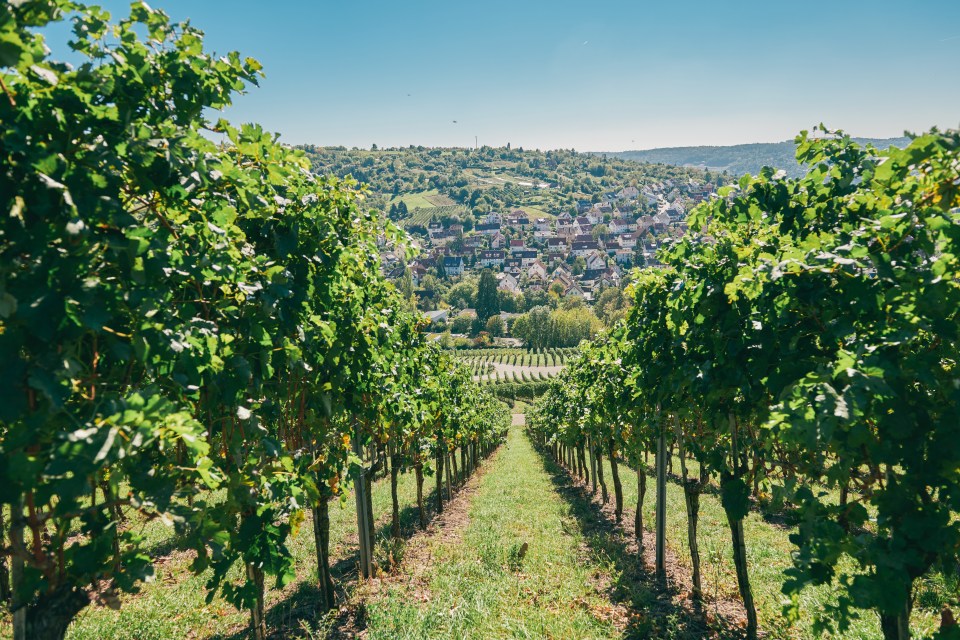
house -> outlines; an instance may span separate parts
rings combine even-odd
[[[525,229],[530,226],[530,220],[528,215],[523,209],[516,209],[511,212],[509,225],[521,229]]]
[[[530,265],[537,260],[538,255],[537,251],[528,249],[514,253],[514,257],[521,259],[521,267],[526,267]]]
[[[596,239],[601,248],[601,249],[609,247],[615,243],[620,237],[610,233],[606,234],[598,234],[595,239]]]
[[[552,267],[563,262],[566,258],[566,252],[552,251],[548,251],[543,255],[543,259],[546,263]]]
[[[572,288],[577,287],[577,284],[569,272],[565,268],[559,267],[550,275],[551,287],[555,284],[559,284],[564,295]]]
[[[441,310],[431,311],[425,312],[426,316],[430,320],[431,324],[437,324],[444,323],[448,320],[449,314],[449,309],[443,309]]]
[[[637,225],[636,221],[629,218],[619,218],[611,221],[609,228],[612,233],[617,234],[622,234],[637,230]]]
[[[499,222],[495,222],[491,223],[481,223],[476,225],[475,229],[477,233],[490,236],[494,235],[500,232],[501,226]]]
[[[640,193],[636,187],[632,186],[628,186],[620,190],[617,194],[617,198],[622,201],[627,201],[636,199]]]
[[[485,220],[486,223],[493,223],[500,224],[502,221],[502,217],[499,213],[491,212],[486,215]]]
[[[509,273],[503,273],[496,275],[499,281],[498,286],[499,290],[507,291],[511,293],[516,294],[520,292],[520,289],[518,281],[514,276]]]
[[[515,239],[510,241],[510,247],[509,249],[511,254],[514,255],[519,252],[525,250],[524,240],[520,239]]]
[[[437,233],[432,237],[434,245],[439,246],[444,246],[449,243],[453,240],[457,238],[457,234],[454,233],[450,230],[444,230]]]
[[[538,259],[536,259],[527,266],[527,276],[532,279],[546,280],[548,272],[546,266]]]
[[[490,247],[493,249],[498,249],[503,248],[506,244],[506,240],[502,233],[501,234],[499,231],[490,237]]]
[[[443,231],[442,223],[438,220],[431,220],[428,224],[427,230],[429,237],[434,238],[435,236]]]
[[[599,252],[595,251],[586,256],[585,260],[586,262],[586,268],[588,271],[595,270],[606,270],[607,266],[606,260]]]
[[[557,235],[561,237],[569,238],[577,234],[578,228],[574,221],[569,219],[563,220],[557,218]]]
[[[484,237],[479,235],[471,235],[464,238],[464,243],[465,247],[478,248],[482,246],[484,242]]]
[[[620,236],[619,241],[620,247],[624,249],[632,250],[636,246],[638,239],[639,232],[633,232]]]
[[[427,269],[419,263],[414,263],[410,268],[412,281],[414,285],[419,286],[423,278],[427,273]]]
[[[558,237],[552,237],[547,239],[547,250],[550,252],[560,252],[566,254],[568,247],[566,239]]]
[[[634,258],[634,251],[627,249],[617,249],[614,256],[615,263],[621,264],[632,263]]]
[[[591,241],[587,242],[574,242],[572,246],[572,253],[578,257],[585,257],[592,252],[601,250],[599,244],[595,241]]]
[[[388,270],[384,269],[387,277],[392,280],[396,280],[402,278],[405,273],[405,267],[402,265],[398,265],[393,267]]]
[[[464,262],[462,256],[445,256],[443,259],[444,270],[448,276],[458,276],[462,274],[464,270]]]
[[[543,240],[553,236],[553,230],[549,228],[538,228],[534,230],[534,240]]]
[[[661,212],[653,216],[653,223],[650,227],[656,231],[665,231],[670,224],[671,220],[668,214],[664,212]]]
[[[593,289],[594,286],[599,280],[602,275],[606,270],[604,267],[599,269],[593,269],[585,270],[581,276],[579,282],[584,289]]]
[[[499,266],[503,264],[505,257],[505,252],[501,250],[485,250],[480,252],[479,257],[479,264],[483,267]]]
[[[682,205],[676,204],[670,207],[661,212],[667,215],[670,221],[677,221],[683,216],[684,212]]]
[[[536,219],[534,223],[534,227],[535,231],[539,231],[550,230],[552,226],[547,218],[540,217]]]

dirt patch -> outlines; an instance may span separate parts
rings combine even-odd
[[[366,634],[366,610],[369,603],[375,600],[393,586],[404,585],[413,598],[420,602],[428,602],[431,596],[427,577],[434,564],[434,549],[439,545],[453,545],[459,543],[469,522],[469,511],[473,497],[479,488],[480,482],[500,453],[498,448],[477,470],[444,506],[444,511],[431,519],[426,529],[417,532],[406,542],[402,564],[391,573],[381,572],[377,577],[357,583],[348,600],[341,605],[326,637],[332,639],[363,638]]]

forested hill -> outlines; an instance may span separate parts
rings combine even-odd
[[[679,185],[690,181],[705,182],[712,178],[699,169],[652,164],[567,150],[545,151],[483,146],[478,149],[411,147],[388,149],[353,149],[307,145],[303,147],[311,158],[315,172],[343,176],[350,175],[371,187],[371,205],[386,210],[401,202],[412,217],[413,210],[447,212],[455,209],[476,216],[520,206],[532,216],[552,216],[563,211],[575,212],[577,203],[585,200],[599,202],[603,195],[630,186],[642,187],[670,181]]]
[[[726,171],[735,176],[739,176],[746,173],[756,174],[764,166],[771,166],[777,169],[784,169],[791,177],[799,177],[803,172],[795,157],[795,144],[793,140],[774,143],[758,143],[727,146],[701,146],[661,148],[646,150],[611,152],[604,155],[642,162],[666,164],[689,167],[702,167],[717,171]],[[909,142],[909,138],[905,137],[879,139],[875,138],[853,138],[859,144],[871,144],[881,149],[892,147],[904,148]]]

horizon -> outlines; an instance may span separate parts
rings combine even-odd
[[[153,3],[179,21],[188,19],[206,33],[206,46],[220,54],[234,50],[263,62],[265,78],[238,98],[224,116],[235,122],[258,122],[289,144],[356,147],[439,147],[510,146],[544,150],[572,148],[586,152],[616,152],[692,146],[725,146],[785,141],[821,122],[861,138],[894,138],[910,131],[960,127],[960,26],[960,3],[938,0],[907,6],[888,0],[851,0],[843,4],[788,2],[773,7],[758,0],[740,0],[735,7],[720,9],[705,0],[692,0],[667,6],[609,2],[586,13],[574,2],[514,5],[499,0],[483,4],[447,4],[430,0],[408,7],[371,0],[349,6],[283,2],[264,12],[252,0],[195,2],[166,0]],[[67,24],[46,30],[53,56],[69,59]],[[912,100],[902,81],[937,89],[937,101]],[[128,1],[108,0],[99,3],[116,17],[127,16]]]
[[[587,154],[613,154],[687,148],[724,148],[757,145],[772,145],[795,142],[793,137],[785,140],[743,142],[737,143],[714,145],[710,144],[678,145],[659,147],[615,150],[605,149],[580,149],[568,147],[541,148],[527,147],[520,145],[510,145],[513,149],[539,152],[558,151],[570,151]],[[426,149],[453,149],[470,150],[476,147],[459,145],[433,145],[409,144],[407,145],[377,145],[377,151],[401,150],[419,147]],[[907,137],[914,134],[919,135],[920,132],[904,132],[900,135],[888,136],[865,136],[843,131],[854,140],[894,140]],[[306,142],[308,143],[289,143],[295,146],[310,146],[329,149],[342,148],[350,150],[373,150],[368,146],[333,144],[325,145]],[[479,145],[478,146],[498,149],[506,148],[506,144],[496,145]]]

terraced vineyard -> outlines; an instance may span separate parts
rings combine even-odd
[[[417,208],[412,211],[411,216],[398,222],[402,228],[416,227],[421,227],[426,228],[429,223],[435,219],[440,220],[444,218],[461,218],[468,213],[465,207],[458,205],[451,205],[447,206],[437,206],[433,207]]]
[[[490,383],[521,383],[545,381],[557,375],[565,365],[567,360],[578,350],[574,348],[555,348],[531,350],[507,348],[495,348],[461,352],[460,359],[468,365],[475,380]]]

